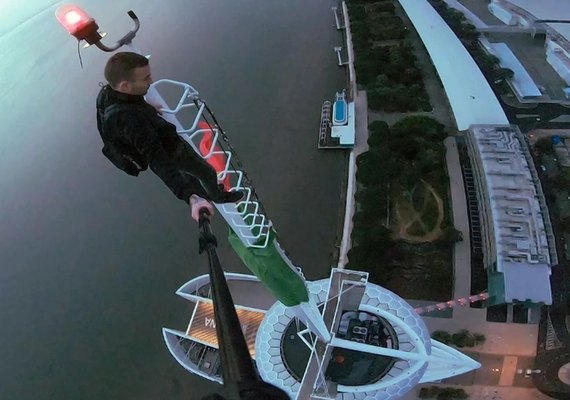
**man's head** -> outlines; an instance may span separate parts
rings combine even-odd
[[[104,76],[112,88],[120,92],[133,95],[145,95],[147,92],[152,82],[149,62],[147,58],[136,53],[128,52],[119,52],[110,57],[105,67]]]

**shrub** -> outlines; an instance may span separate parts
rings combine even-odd
[[[399,121],[392,126],[391,129],[394,135],[406,134],[412,136],[423,136],[427,141],[441,142],[447,137],[447,133],[445,131],[445,126],[436,120],[432,118],[424,116],[410,116]]]
[[[544,137],[537,140],[534,145],[535,150],[541,155],[548,154],[554,154],[554,150],[552,141],[550,137]]]
[[[456,388],[442,388],[435,398],[438,400],[445,400],[466,399],[468,396],[466,392],[462,389]]]
[[[471,347],[473,342],[472,339],[467,330],[460,330],[459,332],[452,334],[452,343],[458,347],[460,348],[465,347]]]
[[[420,390],[420,398],[431,399],[436,397],[440,391],[440,388],[436,386],[428,386],[430,387],[425,387]]]
[[[352,31],[354,23],[359,22],[360,22],[366,19],[366,11],[364,6],[359,4],[348,4],[347,7],[351,23],[351,31]]]
[[[435,340],[436,340],[442,343],[447,344],[451,342],[451,334],[446,331],[438,330],[433,332],[431,337]]]
[[[479,345],[485,343],[486,339],[485,335],[481,334],[474,334],[475,345]]]
[[[379,148],[384,145],[388,142],[390,133],[390,129],[388,125],[385,121],[373,121],[369,126],[369,131],[370,133],[367,142],[370,148],[373,149]]]
[[[395,7],[393,3],[389,1],[385,2],[380,2],[372,4],[369,7],[369,12],[372,13],[380,13],[384,12],[392,14],[394,14],[395,10]]]

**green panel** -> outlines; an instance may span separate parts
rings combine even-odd
[[[492,305],[505,304],[505,293],[504,278],[504,274],[499,272],[488,272],[488,291],[489,295],[488,304]]]
[[[305,282],[296,272],[292,270],[274,246],[275,234],[271,230],[268,246],[262,249],[246,247],[235,233],[230,228],[229,241],[234,250],[239,256],[248,269],[254,274],[277,299],[287,306],[294,306],[303,302],[307,302],[309,298]]]

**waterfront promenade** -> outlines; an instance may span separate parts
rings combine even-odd
[[[349,156],[349,164],[347,180],[347,184],[346,203],[342,237],[337,268],[344,268],[348,261],[347,254],[351,247],[351,234],[353,227],[353,218],[355,211],[356,175],[356,158],[369,149],[367,141],[368,137],[368,111],[366,91],[357,91],[355,98],[355,111],[356,115],[355,128],[355,145]]]

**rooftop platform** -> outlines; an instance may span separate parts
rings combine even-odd
[[[214,348],[219,348],[214,314],[213,303],[207,300],[203,300],[197,302],[186,332],[187,337],[198,342]],[[248,309],[239,305],[235,305],[236,310],[251,357],[255,359],[255,340],[259,326],[265,315],[265,311]]]

